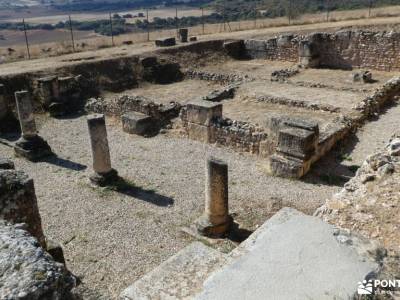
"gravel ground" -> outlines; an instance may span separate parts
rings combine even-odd
[[[340,190],[338,186],[321,184],[318,178],[308,177],[306,181],[286,180],[265,175],[264,163],[253,156],[239,154],[227,149],[218,148],[193,141],[162,135],[151,138],[144,138],[123,133],[118,123],[108,119],[108,132],[113,165],[125,179],[135,184],[136,188],[125,194],[107,189],[93,188],[88,183],[87,177],[91,170],[91,156],[85,116],[72,119],[57,120],[44,118],[39,122],[41,135],[45,137],[59,157],[35,164],[15,158],[16,167],[25,171],[34,178],[39,206],[46,235],[64,244],[68,269],[81,277],[85,287],[93,291],[93,299],[108,298],[115,299],[124,288],[190,243],[191,239],[180,231],[180,227],[188,225],[202,213],[204,200],[204,162],[207,155],[213,155],[229,162],[230,204],[236,220],[245,228],[253,230],[283,206],[291,206],[310,214],[336,191]],[[12,149],[0,144],[0,156],[13,157]]]

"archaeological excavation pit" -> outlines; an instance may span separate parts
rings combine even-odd
[[[15,159],[16,168],[22,169],[34,179],[45,232],[63,244],[67,265],[76,274],[82,276],[86,293],[99,297],[116,297],[122,290],[193,241],[193,237],[185,234],[181,229],[194,223],[204,210],[204,162],[211,154],[229,164],[229,191],[230,211],[235,222],[250,233],[282,207],[289,206],[310,214],[339,187],[331,184],[327,185],[310,173],[336,145],[379,114],[388,105],[395,105],[400,91],[400,62],[393,47],[400,43],[400,35],[377,33],[344,31],[330,34],[289,35],[248,40],[219,40],[199,42],[143,53],[139,55],[65,62],[51,69],[37,70],[24,70],[0,76],[4,91],[0,98],[0,119],[16,126],[14,132],[1,127],[0,156],[12,157],[11,145],[19,138],[14,93],[25,89],[30,93],[34,105],[38,130],[55,155],[45,158],[34,164],[21,158]],[[93,173],[87,119],[92,114],[105,114],[111,164],[123,180],[110,187],[95,187],[87,181]],[[227,253],[238,245],[238,241],[226,240],[214,246]],[[372,79],[365,75],[365,71],[372,72]]]

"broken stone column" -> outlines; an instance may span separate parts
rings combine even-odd
[[[187,127],[188,137],[191,139],[200,141],[206,143],[215,143],[215,137],[213,125],[218,118],[222,118],[222,111],[223,107],[222,104],[203,100],[199,100],[188,103],[186,107],[187,111],[186,117],[187,119]]]
[[[0,120],[1,120],[6,117],[8,113],[8,109],[7,104],[5,98],[5,92],[4,85],[2,84],[0,84]]]
[[[33,180],[24,173],[20,171],[10,170],[0,170],[0,218],[12,224],[23,223],[27,224],[27,231],[36,238],[44,249],[46,249],[46,242],[42,227]]]
[[[87,120],[89,131],[92,152],[93,162],[93,167],[94,173],[90,177],[91,182],[97,185],[102,186],[109,184],[118,179],[118,174],[116,170],[112,169],[111,164],[110,154],[107,136],[106,124],[105,123],[105,118],[103,114],[94,114],[88,116]]]
[[[53,154],[50,147],[46,141],[41,137],[37,133],[36,125],[35,121],[33,108],[29,93],[26,91],[21,91],[15,93],[17,111],[21,129],[21,138],[16,142],[14,146],[14,150],[16,155],[27,159],[33,161],[37,161],[44,157],[48,156]]]
[[[228,201],[228,168],[227,164],[214,158],[209,158],[206,162],[206,179],[205,192],[206,196],[205,201],[205,211],[202,217],[200,217],[196,223],[197,229],[200,234],[211,237],[217,237],[222,236],[228,232],[232,223],[232,219],[229,214]]]
[[[179,28],[178,34],[179,32],[179,36],[180,42],[184,43],[188,42],[188,34],[189,30],[186,28],[181,28],[180,30]]]

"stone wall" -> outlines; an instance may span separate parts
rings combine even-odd
[[[180,116],[180,126],[185,136],[205,143],[209,143],[231,148],[240,152],[247,152],[258,155],[264,155],[268,136],[262,128],[247,122],[237,121],[222,117],[222,105],[217,103],[209,103],[208,101],[200,100],[189,104],[181,109]]]
[[[293,35],[285,35],[266,40],[244,40],[245,55],[250,58],[261,59],[279,60],[297,62],[298,60],[298,37]]]
[[[350,31],[339,31],[335,33],[314,33],[306,36],[296,35],[286,35],[271,39],[265,40],[245,40],[244,43],[247,56],[254,58],[289,61],[301,63],[311,67],[322,67],[346,69],[357,68],[365,68],[386,71],[396,71],[400,70],[400,58],[398,54],[400,51],[400,33],[386,32]]]
[[[88,112],[99,113],[103,113],[107,115],[115,116],[119,117],[128,112],[139,112],[152,117],[156,121],[163,125],[170,122],[171,119],[177,117],[181,109],[181,104],[174,102],[172,102],[167,105],[155,103],[154,101],[140,96],[130,96],[125,95],[107,100],[100,98],[93,98],[89,99],[86,105],[86,109]]]

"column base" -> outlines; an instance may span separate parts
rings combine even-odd
[[[207,216],[203,215],[195,221],[195,225],[198,233],[203,236],[214,238],[219,238],[225,236],[229,231],[230,230],[233,223],[233,219],[229,214],[226,221],[226,222],[216,225],[211,223],[208,218]]]
[[[38,161],[43,158],[53,155],[53,153],[50,147],[46,141],[42,137],[38,136],[27,138],[21,137],[14,145],[14,151],[16,156],[25,158],[31,161]]]
[[[95,184],[95,185],[103,187],[104,186],[111,185],[117,181],[119,180],[118,172],[114,169],[111,169],[109,172],[105,173],[96,173],[96,172],[91,175],[90,174],[89,180],[90,178],[91,183]]]

